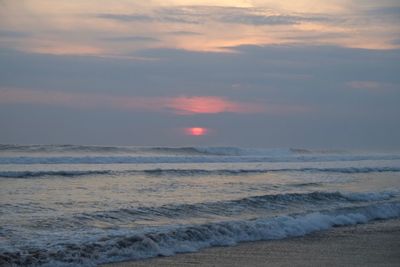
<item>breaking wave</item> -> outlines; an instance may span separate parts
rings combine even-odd
[[[297,154],[319,154],[334,153],[339,154],[345,151],[329,150],[314,150],[295,148],[259,149],[251,148],[229,147],[145,147],[123,146],[108,146],[74,145],[24,145],[4,144],[0,144],[0,152],[15,152],[38,153],[69,153],[73,152],[86,153],[113,153],[154,154],[188,155],[205,155],[230,156],[268,155],[271,156]]]
[[[340,208],[326,211],[287,215],[270,218],[261,218],[250,220],[242,220],[224,221],[202,224],[180,225],[171,225],[167,227],[157,227],[139,230],[111,230],[101,236],[84,240],[78,243],[61,243],[41,248],[32,248],[21,251],[14,251],[10,250],[1,252],[0,257],[0,265],[63,266],[94,266],[98,264],[116,261],[133,260],[159,256],[168,256],[179,253],[196,251],[203,248],[215,246],[231,246],[240,242],[281,239],[289,237],[302,236],[317,231],[325,230],[333,227],[366,223],[373,220],[395,218],[400,217],[400,203],[396,202],[358,206],[350,208]]]

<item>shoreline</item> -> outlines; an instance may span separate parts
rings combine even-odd
[[[159,257],[140,260],[105,264],[99,266],[106,267],[135,267],[158,266],[240,266],[400,266],[400,219],[374,221],[370,223],[339,227],[313,233],[305,236],[285,239],[241,243],[231,247],[213,247],[204,249],[197,252],[180,254],[167,257]]]

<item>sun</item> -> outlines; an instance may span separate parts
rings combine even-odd
[[[192,127],[190,128],[185,128],[185,132],[187,135],[196,136],[202,136],[206,134],[207,134],[208,130],[206,128],[200,127]]]

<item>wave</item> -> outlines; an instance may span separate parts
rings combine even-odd
[[[362,173],[398,172],[400,172],[400,167],[348,167],[346,168],[288,168],[266,169],[221,169],[213,170],[191,169],[162,169],[132,170],[124,170],[120,171],[110,170],[84,170],[80,171],[76,170],[71,171],[67,170],[53,171],[0,171],[0,178],[37,178],[50,176],[71,177],[83,176],[102,175],[133,175],[140,174],[144,175],[161,176],[165,175],[186,176],[217,175],[243,175],[256,174],[280,172],[308,172],[312,173],[316,172],[335,173],[353,174]]]
[[[140,225],[144,222],[148,224],[160,222],[169,222],[169,224],[180,221],[189,219],[191,221],[195,220],[202,221],[216,220],[245,217],[258,217],[264,214],[269,216],[286,213],[291,210],[298,210],[298,209],[310,211],[330,208],[339,206],[344,207],[356,204],[386,201],[394,199],[400,195],[398,191],[367,192],[357,193],[331,192],[324,192],[316,191],[309,193],[299,193],[271,194],[247,197],[238,199],[182,204],[167,204],[159,206],[148,206],[128,207],[112,210],[108,210],[75,214],[71,217],[67,216],[55,219],[48,219],[44,221],[35,222],[34,225],[46,225],[45,229],[50,225],[55,228],[68,229],[71,231],[77,231],[86,225],[89,229],[93,225],[99,224],[104,225],[129,225],[136,224]],[[28,213],[27,206],[22,206],[23,212]],[[29,212],[38,212],[35,206]],[[12,206],[14,210],[20,206]],[[2,207],[7,209],[6,204]]]
[[[112,146],[100,146],[78,145],[67,145],[69,144],[63,145],[27,145],[5,144],[0,144],[0,151],[5,152],[15,152],[38,153],[50,153],[55,152],[53,153],[72,152],[133,152],[135,151],[134,147]]]
[[[85,221],[101,221],[109,223],[115,220],[120,222],[125,221],[131,223],[138,220],[158,220],[161,218],[182,218],[205,217],[209,218],[213,216],[222,217],[229,217],[243,213],[250,214],[250,213],[259,215],[260,212],[286,210],[294,206],[303,205],[316,205],[320,208],[324,204],[326,208],[330,205],[336,205],[340,203],[345,203],[352,204],[356,202],[365,202],[389,200],[397,196],[395,191],[372,192],[354,193],[330,192],[316,192],[307,193],[298,193],[272,194],[248,197],[234,200],[230,200],[189,204],[171,204],[155,207],[137,207],[91,213],[87,213],[77,216],[75,219],[80,222]]]
[[[78,176],[101,175],[110,175],[114,173],[122,173],[120,172],[116,172],[109,170],[92,170],[90,171],[1,171],[0,173],[0,177],[3,178],[37,178],[49,176],[50,176],[73,177]]]
[[[276,157],[254,156],[236,157],[238,156],[226,156],[222,157],[218,156],[82,156],[65,156],[43,157],[29,157],[25,156],[11,157],[0,157],[0,164],[22,164],[26,165],[39,164],[146,164],[169,163],[260,163],[301,162],[321,162],[344,161],[355,161],[378,160],[400,160],[400,155],[359,155],[357,156],[310,156],[288,157]]]
[[[0,144],[0,152],[14,152],[37,153],[66,153],[71,152],[94,153],[131,153],[136,154],[140,153],[180,155],[203,155],[226,156],[249,156],[253,155],[276,156],[295,154],[323,154],[332,153],[336,154],[344,153],[344,151],[332,150],[314,150],[298,148],[255,149],[257,148],[224,147],[145,147],[123,146],[105,146],[83,145],[27,145],[5,144]]]
[[[395,218],[400,217],[400,202],[390,202],[381,204],[374,204],[349,208],[342,208],[326,211],[287,215],[270,218],[260,218],[252,220],[244,220],[224,221],[204,224],[180,225],[139,230],[111,230],[96,239],[92,238],[88,240],[77,243],[66,244],[62,243],[35,249],[31,248],[20,251],[3,251],[0,255],[0,263],[4,265],[79,266],[94,266],[103,263],[127,260],[133,260],[159,256],[169,256],[177,253],[192,252],[203,248],[215,246],[230,246],[241,242],[265,240],[274,240],[305,235],[317,231],[325,230],[334,227],[366,223],[373,220]]]
[[[148,174],[161,175],[165,174],[166,175],[172,174],[179,175],[188,175],[192,176],[197,175],[233,175],[254,174],[274,172],[317,172],[340,173],[350,174],[355,173],[363,173],[386,172],[400,172],[400,167],[356,167],[334,168],[313,168],[310,167],[306,168],[288,168],[266,169],[229,169],[211,170],[189,169],[160,169],[144,170],[143,172]]]
[[[223,155],[227,156],[244,155],[265,154],[268,155],[272,153],[287,154],[291,152],[295,153],[304,151],[294,149],[293,151],[290,149],[250,149],[234,147],[144,147],[122,146],[101,146],[79,145],[26,145],[4,144],[0,144],[0,151],[9,152],[45,153],[50,153],[54,152],[58,153],[67,152],[77,152],[120,153],[149,153],[160,154],[183,155]]]

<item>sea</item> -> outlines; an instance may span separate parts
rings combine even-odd
[[[104,263],[134,260],[160,256],[170,256],[177,253],[194,252],[211,246],[232,246],[242,242],[280,239],[305,235],[314,232],[342,226],[400,217],[400,153],[294,149],[290,148],[261,149],[230,147],[138,147],[116,146],[44,145],[0,145],[0,266],[96,266]]]

